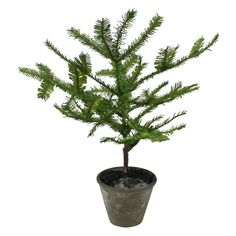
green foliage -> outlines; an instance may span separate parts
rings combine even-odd
[[[204,46],[204,38],[202,37],[196,40],[191,49],[188,55],[176,60],[175,59],[176,54],[179,47],[180,46],[173,47],[169,47],[169,46],[164,49],[160,49],[157,57],[154,63],[156,70],[156,71],[155,75],[168,70],[179,66],[185,63],[187,60],[198,57],[200,55],[205,51],[209,49],[217,40],[219,36],[217,33],[213,38],[208,44]]]
[[[143,89],[141,93],[136,97],[132,94],[145,82],[157,75],[171,69],[178,67],[187,61],[197,57],[210,48],[218,39],[217,33],[210,42],[206,43],[203,36],[196,40],[187,55],[176,60],[176,57],[179,46],[169,46],[160,50],[154,62],[154,71],[146,75],[142,75],[144,69],[147,65],[138,53],[138,51],[156,31],[161,25],[163,18],[157,14],[152,18],[147,27],[132,43],[123,49],[124,42],[128,34],[128,30],[132,25],[135,19],[137,12],[132,9],[126,12],[112,31],[110,22],[106,17],[96,21],[94,28],[94,37],[81,33],[79,29],[72,28],[68,30],[69,35],[78,40],[84,45],[97,52],[110,61],[110,68],[105,68],[93,73],[90,57],[87,53],[80,53],[78,57],[70,59],[56,48],[51,41],[46,40],[45,45],[67,63],[68,69],[69,82],[63,81],[56,77],[49,67],[44,64],[36,63],[36,69],[20,67],[20,72],[29,77],[36,79],[41,82],[38,92],[38,97],[42,99],[47,100],[55,89],[53,88],[58,88],[67,94],[66,100],[62,105],[55,104],[55,108],[57,109],[66,117],[72,118],[93,125],[87,136],[92,136],[98,128],[105,126],[109,127],[118,135],[114,137],[102,137],[100,142],[112,142],[124,145],[129,150],[133,148],[140,140],[145,139],[155,142],[160,142],[169,140],[169,136],[176,131],[184,128],[185,124],[168,126],[176,119],[187,114],[185,110],[174,114],[170,117],[166,118],[161,114],[154,116],[149,121],[144,121],[146,115],[152,112],[157,108],[184,96],[200,88],[197,84],[183,86],[181,82],[175,83],[166,93],[161,93],[162,89],[167,87],[169,83],[168,80],[158,84],[155,88],[149,89]],[[92,87],[88,87],[88,81],[94,80],[97,84]],[[131,112],[141,108],[140,112],[134,117],[131,116]],[[109,79],[113,83],[106,83]]]
[[[46,46],[55,53],[62,59],[69,63],[71,62],[71,60],[67,58],[64,54],[60,52],[58,48],[57,48],[48,40],[46,40],[45,43]]]
[[[122,19],[119,23],[116,28],[116,30],[114,34],[114,42],[115,42],[114,46],[114,50],[117,57],[119,57],[122,49],[121,48],[122,45],[127,36],[127,29],[131,27],[134,21],[137,14],[137,11],[136,11],[132,9],[132,10],[127,11],[122,17]]]

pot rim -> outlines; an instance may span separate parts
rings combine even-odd
[[[125,189],[117,187],[114,187],[104,183],[105,182],[102,182],[100,178],[101,174],[105,172],[105,171],[114,170],[123,170],[123,166],[118,166],[120,167],[112,167],[104,170],[100,172],[97,176],[97,181],[99,185],[101,185],[106,188],[113,189],[114,191],[125,192],[133,192],[144,191],[144,190],[152,188],[156,183],[157,179],[155,174],[149,170],[142,168],[138,167],[130,166],[127,168],[130,169],[143,170],[150,173],[152,176],[153,174],[153,179],[151,183],[147,184],[147,186],[140,188],[134,189],[134,188],[129,189]]]

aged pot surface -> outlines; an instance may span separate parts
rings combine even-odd
[[[98,174],[97,179],[100,186],[103,198],[110,222],[115,225],[123,227],[129,227],[137,225],[141,223],[143,219],[153,187],[156,182],[156,176],[151,172],[147,170],[141,168],[133,167],[128,167],[128,171],[125,175],[122,167],[116,167],[105,170]],[[145,185],[135,188],[128,188],[114,187],[113,183],[124,176],[130,178],[136,179],[138,178],[145,182]]]

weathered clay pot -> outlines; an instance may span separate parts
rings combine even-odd
[[[141,168],[133,167],[129,167],[126,176],[133,178],[138,178],[143,180],[147,185],[143,187],[139,188],[135,188],[125,189],[117,187],[112,186],[111,182],[124,176],[123,167],[115,167],[105,170],[98,174],[97,179],[100,186],[103,198],[108,215],[111,223],[118,226],[125,227],[129,227],[137,225],[141,223],[143,219],[153,187],[156,182],[156,176],[151,172],[147,170]]]

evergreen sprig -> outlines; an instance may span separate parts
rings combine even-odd
[[[157,14],[152,18],[147,27],[128,47],[123,48],[128,31],[134,22],[137,12],[132,9],[126,12],[112,31],[109,19],[105,18],[96,21],[94,28],[94,37],[88,35],[73,27],[68,30],[69,35],[78,40],[84,45],[97,52],[105,58],[109,60],[111,67],[101,69],[93,74],[92,65],[89,54],[81,52],[78,57],[71,59],[64,55],[51,41],[46,40],[45,45],[67,63],[68,69],[69,82],[61,80],[55,75],[49,67],[41,63],[37,63],[35,69],[20,67],[20,72],[27,76],[38,80],[41,84],[38,90],[38,97],[47,101],[55,88],[59,88],[67,94],[67,100],[61,105],[55,104],[55,108],[57,109],[66,117],[71,118],[93,125],[87,136],[92,136],[98,128],[105,126],[109,127],[118,135],[114,137],[105,137],[101,138],[100,142],[112,142],[124,145],[123,149],[126,154],[144,138],[153,142],[160,142],[169,140],[169,136],[175,132],[184,128],[185,124],[174,125],[165,128],[176,119],[186,114],[186,111],[179,112],[170,117],[166,118],[161,114],[157,115],[145,122],[143,120],[145,116],[153,111],[160,106],[173,101],[200,88],[197,84],[183,86],[181,82],[175,83],[166,93],[161,93],[162,89],[168,86],[169,82],[165,81],[156,85],[153,89],[143,89],[139,96],[134,96],[134,92],[145,82],[159,74],[180,66],[189,60],[199,56],[210,48],[218,39],[219,35],[217,33],[210,42],[205,43],[205,39],[201,37],[195,41],[188,54],[178,59],[176,57],[179,46],[168,46],[160,50],[154,62],[154,68],[152,72],[146,75],[142,75],[147,63],[143,62],[143,58],[138,54],[138,50],[146,43],[149,38],[162,24],[163,18]],[[140,108],[140,112],[134,117],[131,116],[131,112]],[[88,87],[88,82],[92,80],[97,84],[92,87]],[[110,77],[112,83],[107,83],[108,78],[104,79],[103,77]]]
[[[134,21],[137,14],[137,13],[138,12],[133,9],[132,9],[128,11],[122,16],[122,19],[118,24],[116,28],[116,30],[114,34],[115,43],[114,48],[117,56],[119,57],[121,52],[121,47],[124,43],[125,38],[126,40],[127,34],[127,29],[129,29],[132,25]]]
[[[124,49],[124,53],[121,55],[120,60],[122,60],[126,57],[135,53],[146,43],[150,36],[154,34],[158,27],[160,27],[162,23],[163,19],[162,17],[157,14],[151,19],[148,26],[140,35],[140,36],[131,43],[125,51]]]

